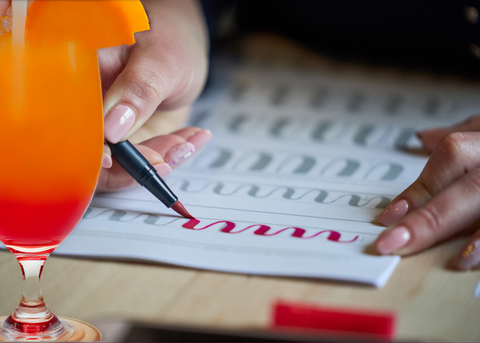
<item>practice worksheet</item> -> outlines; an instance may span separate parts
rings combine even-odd
[[[149,261],[227,272],[329,279],[363,283],[383,287],[400,259],[396,256],[377,256],[370,245],[383,229],[376,218],[395,196],[416,179],[427,160],[414,131],[422,128],[447,124],[460,120],[480,109],[478,86],[464,81],[402,71],[361,66],[318,58],[314,64],[306,60],[284,61],[266,53],[262,56],[248,56],[240,62],[227,58],[217,58],[212,64],[212,75],[207,91],[195,105],[190,124],[211,129],[214,139],[164,180],[197,220],[184,219],[165,207],[144,189],[140,188],[117,192],[96,194],[82,222],[56,252],[60,254]]]

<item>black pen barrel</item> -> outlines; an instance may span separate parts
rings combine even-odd
[[[175,195],[161,178],[153,167],[129,141],[125,141],[115,144],[109,143],[107,142],[112,152],[112,156],[137,182],[148,190],[164,204],[170,209],[178,200],[178,199]]]

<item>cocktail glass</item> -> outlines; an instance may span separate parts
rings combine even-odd
[[[4,27],[0,34],[0,107],[1,111],[0,138],[0,240],[16,257],[20,264],[24,278],[23,294],[20,304],[10,316],[0,318],[0,341],[99,341],[102,337],[96,328],[77,320],[56,317],[46,306],[41,292],[40,279],[45,260],[71,232],[81,219],[88,206],[94,191],[100,170],[103,151],[103,112],[96,54],[82,52],[82,46],[72,42],[50,46],[32,46],[16,47],[11,41],[7,27],[12,18],[4,17],[0,21]]]

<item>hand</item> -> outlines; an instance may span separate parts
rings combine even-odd
[[[181,125],[188,114],[189,105],[196,99],[203,87],[206,78],[207,68],[208,42],[201,9],[195,0],[143,0],[142,2],[149,17],[152,30],[135,34],[136,44],[129,46],[124,46],[102,49],[98,53],[104,95],[105,125],[105,138],[113,144],[129,138],[136,134],[134,140],[138,141],[170,132],[173,127],[177,128]],[[166,116],[164,112],[176,110],[175,115]],[[154,117],[155,125],[145,123]]]
[[[160,176],[163,177],[171,173],[171,167],[176,165],[192,155],[193,153],[210,140],[211,136],[210,131],[193,127],[189,127],[177,131],[168,135],[157,136],[140,144],[135,145],[137,149],[150,163],[157,171]],[[117,162],[110,159],[109,161],[104,161],[104,168],[100,175],[97,190],[102,191],[111,191],[134,186],[136,182]]]
[[[374,244],[378,252],[382,254],[392,254],[407,255],[421,251],[446,238],[465,229],[478,226],[480,222],[480,114],[460,124],[447,128],[431,129],[417,133],[424,147],[431,155],[424,169],[416,181],[392,201],[391,205],[381,214],[379,219],[382,224],[389,226],[377,239]],[[465,270],[477,266],[480,262],[480,230],[478,230],[466,243],[454,259],[453,263],[456,268]]]
[[[104,98],[105,120],[105,139],[114,144],[129,138],[133,143],[145,141],[136,147],[156,167],[160,175],[164,176],[171,172],[170,166],[175,163],[167,152],[172,149],[186,149],[183,157],[191,155],[192,148],[197,149],[211,138],[210,132],[193,128],[178,131],[170,135],[159,136],[171,132],[182,126],[189,113],[191,103],[197,98],[203,87],[207,72],[208,45],[206,32],[200,7],[196,0],[142,0],[150,20],[152,30],[136,34],[136,43],[131,46],[123,46],[103,49],[98,52]],[[134,184],[133,179],[111,160],[109,149],[105,146],[104,161],[98,188],[102,190],[117,190]],[[167,164],[163,163],[165,157]]]

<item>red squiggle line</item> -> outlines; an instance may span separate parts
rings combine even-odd
[[[316,233],[310,236],[305,236],[306,230],[301,228],[293,227],[289,227],[279,230],[275,232],[269,233],[267,232],[272,229],[270,226],[264,225],[259,224],[251,225],[243,229],[237,231],[233,231],[237,225],[235,223],[228,221],[220,221],[207,225],[204,227],[197,227],[198,224],[200,224],[200,220],[195,219],[191,219],[186,223],[182,225],[183,228],[194,230],[204,230],[212,226],[219,224],[223,224],[225,225],[220,231],[225,233],[234,234],[240,233],[254,227],[259,227],[254,232],[255,235],[266,236],[274,236],[284,231],[288,230],[293,229],[293,233],[290,236],[303,239],[310,239],[315,237],[323,233],[328,232],[329,234],[326,240],[328,240],[340,243],[351,243],[357,240],[359,238],[358,234],[354,239],[346,241],[340,241],[341,235],[339,232],[332,230],[324,230]]]
[[[200,224],[200,220],[196,219],[191,219],[186,223],[182,226],[182,227],[193,230],[204,230],[214,225],[223,223],[227,225],[221,230],[226,229],[231,229],[235,228],[235,224],[231,222],[227,221],[219,221],[208,225],[202,228],[196,228],[197,225]]]

